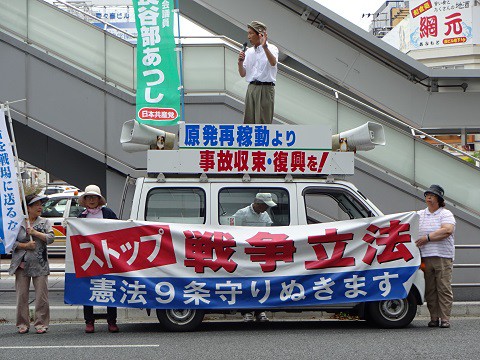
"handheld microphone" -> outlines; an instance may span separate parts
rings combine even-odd
[[[243,43],[242,51],[245,52],[247,48],[248,43],[246,42]]]

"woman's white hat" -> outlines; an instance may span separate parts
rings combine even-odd
[[[104,197],[101,194],[100,188],[96,185],[89,185],[85,188],[85,192],[80,196],[78,201],[81,206],[85,207],[85,196],[90,195],[95,195],[99,197],[100,198],[99,205],[106,205],[106,201]]]
[[[42,203],[42,204],[49,199],[48,196],[44,196],[32,194],[31,195],[27,195],[26,198],[27,205],[29,206],[33,204],[38,201],[41,201]]]

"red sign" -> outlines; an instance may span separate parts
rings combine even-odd
[[[83,236],[79,235],[70,236],[76,276],[78,278],[113,273],[120,273],[162,266],[176,263],[176,259],[169,226],[146,225]]]
[[[432,7],[431,1],[429,0],[426,1],[413,9],[412,8],[411,13],[412,17],[414,18],[422,14],[428,10],[430,10]]]
[[[138,110],[138,115],[139,119],[143,120],[160,121],[170,121],[174,120],[178,117],[178,113],[175,109],[171,108],[161,108],[149,107],[145,107]]]

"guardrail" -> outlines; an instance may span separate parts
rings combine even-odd
[[[58,5],[60,4],[68,8],[73,11],[77,12],[85,17],[90,19],[95,22],[99,22],[103,24],[104,26],[104,30],[108,30],[108,28],[111,28],[123,34],[127,37],[134,39],[138,38],[137,37],[114,25],[102,19],[88,13],[66,2],[60,0],[56,0],[54,4],[52,4],[60,8],[62,7]]]
[[[53,267],[55,268],[50,268],[50,272],[53,273],[65,273],[65,271],[64,267],[62,268],[57,268]],[[8,273],[8,269],[0,269],[0,273]]]

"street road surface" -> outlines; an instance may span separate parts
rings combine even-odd
[[[398,330],[389,330],[370,328],[364,321],[335,321],[331,320],[295,322],[291,321],[273,322],[265,324],[245,324],[241,322],[205,322],[197,332],[187,333],[168,333],[159,329],[158,323],[120,324],[121,333],[109,334],[103,322],[96,323],[96,334],[85,334],[83,323],[53,324],[47,334],[39,335],[32,333],[22,335],[16,334],[13,324],[0,324],[0,359],[33,359],[37,358],[53,360],[57,359],[78,360],[86,359],[119,360],[125,359],[138,360],[168,359],[179,360],[244,359],[248,360],[261,359],[296,359],[326,359],[330,360],[359,359],[412,359],[457,359],[461,360],[480,359],[480,318],[453,318],[451,329],[430,328],[426,327],[427,319],[415,320],[409,328]]]

